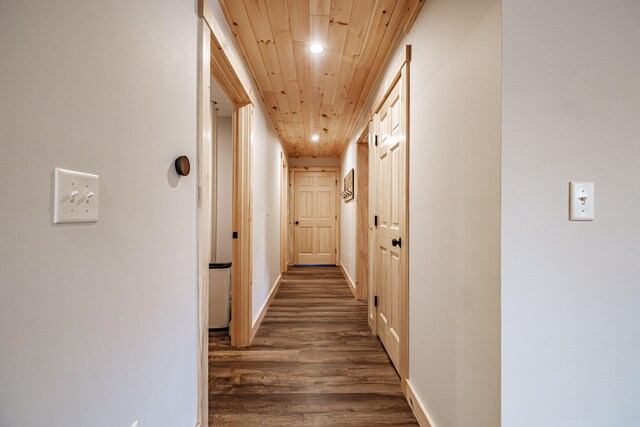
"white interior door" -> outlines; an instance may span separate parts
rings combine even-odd
[[[337,176],[335,172],[295,171],[294,179],[294,263],[306,265],[336,264],[336,198]]]
[[[376,313],[376,330],[397,370],[399,371],[401,328],[401,294],[406,279],[403,246],[406,206],[405,132],[402,115],[406,113],[402,103],[401,78],[392,89],[375,118],[377,133],[377,145],[373,149],[375,156],[374,176],[376,193],[374,208],[374,212],[377,217],[377,224],[374,228],[373,281],[376,291],[377,302]]]

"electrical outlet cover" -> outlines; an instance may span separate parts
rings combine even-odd
[[[594,182],[579,182],[575,181],[570,183],[570,200],[569,219],[572,221],[594,221],[594,216],[595,201],[594,198]]]
[[[99,195],[99,176],[91,174],[56,168],[54,172],[53,221],[55,224],[66,223],[90,223],[98,221]]]

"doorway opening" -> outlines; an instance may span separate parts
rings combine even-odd
[[[251,139],[253,106],[249,89],[251,85],[235,71],[242,69],[235,55],[230,49],[231,44],[217,23],[213,14],[204,0],[198,0],[198,17],[197,124],[197,169],[198,177],[197,192],[198,196],[197,217],[198,265],[197,305],[198,357],[197,363],[198,393],[197,426],[208,426],[209,296],[209,264],[218,257],[218,242],[224,245],[227,241],[220,238],[223,232],[215,227],[212,231],[213,217],[212,200],[217,200],[219,195],[213,185],[213,161],[212,120],[211,85],[213,76],[232,105],[231,132],[232,159],[231,220],[232,233],[231,250],[231,319],[229,326],[231,346],[241,347],[250,345],[252,328],[251,289],[251,215],[252,207],[251,178]]]
[[[209,302],[208,311],[209,315],[208,328],[209,332],[218,335],[229,335],[229,326],[231,318],[231,285],[233,218],[233,128],[232,124],[233,104],[214,77],[211,75],[210,84],[211,110],[211,160],[210,185],[211,215],[211,243],[209,267]]]

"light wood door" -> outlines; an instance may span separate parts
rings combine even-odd
[[[377,217],[377,224],[374,228],[374,282],[377,296],[376,327],[379,336],[396,368],[399,372],[400,348],[402,322],[401,293],[404,288],[405,272],[404,234],[406,207],[406,169],[404,157],[405,133],[403,115],[405,111],[402,104],[402,78],[394,86],[375,118],[377,129],[377,145],[373,149],[375,156],[374,176],[376,192],[374,212]]]
[[[337,176],[335,172],[319,172],[295,171],[294,177],[294,264],[305,265],[336,264],[336,202]]]

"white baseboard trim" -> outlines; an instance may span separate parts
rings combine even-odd
[[[347,280],[348,284],[349,285],[354,296],[354,298],[356,297],[356,293],[355,284],[354,282],[348,273],[346,269],[340,260],[339,265],[339,266]]]
[[[413,412],[421,427],[436,427],[436,424],[434,423],[432,418],[429,414],[424,404],[420,398],[417,394],[411,382],[407,378],[406,383],[406,398]]]
[[[282,278],[282,274],[280,274],[277,279],[275,284],[271,290],[268,297],[260,311],[260,313],[253,324],[251,334],[251,341],[252,341],[260,326],[262,321],[266,314],[281,283]]]

